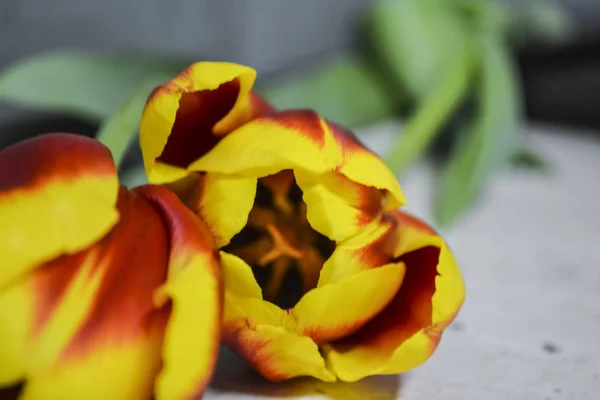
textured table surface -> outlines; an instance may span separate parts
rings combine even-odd
[[[462,267],[467,286],[467,300],[455,323],[447,330],[436,353],[427,364],[402,376],[375,377],[353,384],[326,384],[306,379],[276,385],[267,383],[251,373],[245,365],[228,352],[222,353],[218,371],[206,399],[298,398],[348,400],[378,399],[429,400],[441,399],[472,400],[595,400],[600,398],[600,211],[600,179],[595,176],[600,170],[600,140],[598,136],[568,134],[546,128],[543,133],[533,128],[530,142],[553,164],[549,173],[509,169],[497,175],[484,197],[462,222],[444,233]],[[427,167],[418,166],[401,181],[409,204],[406,209],[429,220],[434,174]],[[384,149],[394,129],[390,124],[370,128],[364,140],[376,151]]]

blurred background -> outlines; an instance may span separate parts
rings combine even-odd
[[[532,121],[599,131],[600,115],[595,109],[600,102],[600,3],[594,0],[338,0],[323,1],[232,0],[112,0],[83,2],[72,0],[1,0],[0,7],[0,148],[37,133],[60,130],[95,135],[100,128],[115,152],[127,155],[121,170],[137,167],[140,158],[136,146],[122,149],[135,128],[145,94],[152,87],[171,78],[194,60],[224,60],[250,65],[258,70],[258,91],[279,107],[311,107],[332,120],[355,129],[389,119],[400,119],[405,127],[383,155],[398,174],[414,163],[430,155],[440,168],[439,198],[444,198],[443,205],[435,206],[437,222],[450,225],[476,199],[495,170],[510,163],[529,168],[546,168],[546,160],[527,144],[524,124]]]

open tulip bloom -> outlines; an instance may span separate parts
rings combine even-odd
[[[466,294],[462,277],[448,246],[426,223],[396,209],[406,203],[395,175],[349,131],[308,110],[276,110],[252,91],[256,71],[238,64],[196,63],[150,95],[141,119],[140,140],[149,185],[132,189],[120,188],[109,150],[94,140],[68,134],[52,134],[25,141],[0,153],[0,386],[24,382],[22,398],[84,398],[90,391],[108,399],[169,399],[192,398],[203,392],[214,367],[219,340],[235,351],[268,380],[277,381],[308,375],[324,381],[355,381],[370,375],[402,373],[423,363],[434,353],[443,331],[458,313]]]

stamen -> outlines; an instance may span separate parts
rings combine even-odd
[[[281,233],[279,229],[274,224],[268,224],[266,228],[273,240],[273,248],[270,250],[261,257],[259,261],[259,265],[265,265],[279,258],[286,256],[295,259],[300,259],[304,253],[298,250],[291,245]]]

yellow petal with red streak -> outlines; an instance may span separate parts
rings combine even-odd
[[[119,398],[126,399],[147,398],[152,394],[154,379],[161,365],[160,349],[168,308],[156,310],[153,301],[154,292],[163,281],[166,273],[168,245],[164,224],[160,216],[145,200],[121,189],[117,205],[121,218],[111,232],[90,248],[71,255],[62,256],[42,265],[0,291],[0,339],[1,354],[10,354],[9,362],[2,363],[2,383],[26,378],[23,398],[88,398],[92,393],[103,398]]]
[[[398,248],[402,253],[397,258],[406,264],[406,274],[401,287],[387,307],[358,331],[325,348],[329,366],[341,380],[348,381],[355,381],[370,375],[400,373],[419,365],[429,358],[437,346],[443,330],[454,319],[464,300],[465,293],[464,284],[455,260],[443,240],[423,224],[417,225],[405,218],[405,214],[397,212],[393,214],[397,219],[399,237]]]
[[[379,157],[367,149],[364,144],[359,141],[352,132],[336,124],[329,122],[328,126],[337,144],[342,149],[343,159],[343,163],[338,167],[337,171],[354,181],[363,185],[371,186],[381,190],[385,190],[387,194],[384,209],[388,211],[394,210],[400,207],[406,203],[402,190],[395,175]]]
[[[151,183],[166,183],[176,181],[188,175],[187,165],[207,152],[226,134],[259,114],[270,112],[270,107],[251,91],[256,75],[252,68],[226,62],[200,62],[192,65],[171,81],[155,89],[148,99],[140,124],[140,140],[146,171]]]
[[[391,263],[397,255],[398,240],[397,223],[396,218],[387,213],[363,229],[356,235],[343,242],[337,244],[333,253],[325,262],[320,273],[318,286],[339,282],[360,272]]]
[[[318,343],[324,343],[337,340],[358,330],[385,307],[395,295],[401,284],[405,271],[405,266],[401,263],[396,263],[365,271],[357,274],[333,284],[325,285],[314,289],[305,294],[294,308],[290,311],[297,321],[297,328],[304,336],[308,336]]]
[[[377,189],[359,184],[336,172],[328,172],[318,175],[307,173],[302,170],[298,170],[294,173],[297,182],[303,193],[303,199],[307,206],[307,218],[313,228],[317,231],[335,241],[341,242],[355,235],[379,217],[383,210],[382,204],[383,196]]]
[[[357,183],[385,191],[385,210],[392,210],[405,203],[401,189],[395,177],[382,160],[363,146],[352,134],[333,124],[327,122],[314,112],[305,110],[288,110],[257,118],[241,126],[222,140],[207,154],[190,164],[189,168],[198,171],[210,171],[256,177],[270,175],[285,169],[303,170],[308,173],[318,175],[328,172],[338,172]]]
[[[266,325],[257,325],[259,326],[241,327],[224,331],[224,343],[234,350],[259,372],[264,378],[275,382],[301,376],[311,376],[326,382],[332,382],[336,380],[335,376],[327,370],[324,360],[320,353],[317,345],[310,338],[290,332],[281,327]]]
[[[334,170],[337,165],[342,162],[342,153],[335,145],[331,136],[327,134],[324,122],[317,114],[311,111],[283,111],[269,116],[257,118],[243,125],[225,137],[209,152],[203,157],[192,163],[189,168],[198,171],[218,172],[253,177],[270,175],[286,169],[302,168],[309,172],[320,174],[327,171]]]
[[[22,278],[0,291],[0,324],[3,328],[0,332],[0,371],[0,386],[11,384],[23,379],[25,376],[47,368],[55,363],[85,319],[97,291],[103,272],[94,272],[97,255],[95,251],[84,259],[77,257],[79,265],[74,264],[68,265],[65,257],[57,261],[48,263],[31,273],[32,277]],[[62,290],[60,294],[60,301],[57,305],[55,300],[50,302],[54,308],[50,310],[43,310],[34,295],[40,288],[49,292]],[[32,332],[36,331],[42,313],[52,313],[44,318],[45,324],[32,341]]]
[[[295,321],[289,314],[270,302],[264,301],[258,286],[247,263],[233,255],[221,251],[225,284],[225,299],[223,325],[223,343],[235,351],[268,380],[278,381],[300,376],[311,376],[326,381],[332,381],[336,378],[329,372],[315,342],[296,333]]]
[[[171,304],[172,311],[167,323],[162,352],[163,366],[156,383],[155,395],[158,400],[169,399],[195,398],[203,392],[211,377],[216,361],[219,346],[222,302],[222,293],[220,269],[220,261],[214,240],[205,224],[183,205],[175,195],[163,187],[145,186],[135,190],[152,203],[161,214],[168,228],[170,245],[169,266],[167,280],[155,294],[156,305]]]
[[[432,298],[432,324],[422,329],[397,348],[388,364],[382,373],[387,374],[395,374],[407,371],[421,365],[432,355],[440,341],[443,331],[454,319],[463,304],[465,297],[465,290],[464,283],[457,264],[447,245],[443,244],[441,249],[438,270],[439,275],[436,279],[436,291]]]
[[[118,213],[115,208],[119,186],[114,164],[108,148],[92,139],[72,134],[46,134],[13,145],[0,152],[0,238],[0,257],[2,261],[2,272],[0,276],[0,288],[37,265],[65,253],[75,253],[104,236],[117,221]]]

